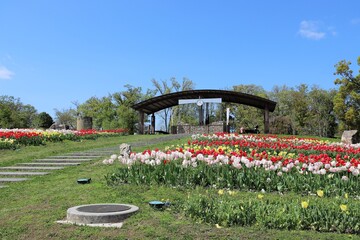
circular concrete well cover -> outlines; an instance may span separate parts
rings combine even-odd
[[[118,204],[114,205],[104,204],[97,204],[95,205],[87,205],[82,207],[78,207],[77,210],[77,211],[81,212],[98,213],[103,213],[118,212],[122,212],[131,209],[131,207],[124,205]]]
[[[121,222],[140,209],[136,206],[127,204],[90,204],[88,205],[83,205],[72,207],[67,210],[67,221],[78,224],[90,224],[117,223]]]

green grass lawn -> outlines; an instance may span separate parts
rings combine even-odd
[[[334,233],[320,233],[312,231],[285,231],[262,229],[255,227],[243,227],[217,228],[212,225],[195,222],[191,219],[185,217],[173,207],[163,211],[155,210],[149,207],[148,202],[152,200],[168,199],[175,202],[179,199],[185,199],[188,195],[199,191],[205,193],[206,189],[179,189],[154,186],[123,185],[114,187],[107,186],[104,176],[109,173],[114,172],[118,165],[103,165],[100,159],[74,167],[69,167],[62,170],[58,170],[49,175],[36,177],[29,181],[9,184],[9,187],[0,189],[0,239],[142,239],[360,239],[360,236]],[[95,203],[121,203],[134,204],[140,208],[139,212],[126,220],[122,228],[96,228],[57,224],[56,220],[65,220],[67,209],[74,206]],[[124,142],[147,141],[160,136],[125,136],[121,137],[101,138],[94,141],[56,143],[37,147],[25,147],[15,151],[0,151],[0,166],[9,166],[14,164],[52,155],[59,155],[65,153],[117,145]],[[136,148],[132,150],[141,151],[149,147],[162,149],[167,145],[177,144],[186,141],[186,139],[178,139],[170,142]],[[90,184],[77,184],[76,179],[87,177],[93,179]],[[238,196],[253,194],[254,196],[258,193],[241,192]],[[296,195],[290,194],[286,197],[297,197]],[[282,196],[274,195],[274,198]]]

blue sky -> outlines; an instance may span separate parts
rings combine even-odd
[[[343,59],[353,62],[352,68],[357,72],[356,60],[360,53],[360,1],[356,0],[256,0],[252,1],[238,0],[141,0],[109,0],[105,1],[93,0],[64,0],[60,1],[38,0],[0,0],[0,95],[7,95],[19,98],[25,104],[31,104],[40,112],[44,111],[54,116],[54,108],[61,110],[75,107],[72,102],[82,103],[93,96],[102,97],[112,93],[125,90],[124,85],[130,84],[136,87],[140,86],[145,90],[153,87],[150,79],[165,80],[176,77],[180,82],[184,76],[195,82],[196,89],[228,89],[235,85],[244,84],[254,84],[262,86],[266,90],[271,90],[276,85],[285,85],[294,87],[300,84],[316,85],[324,89],[334,88],[334,65]]]

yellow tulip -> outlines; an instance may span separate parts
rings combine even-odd
[[[218,229],[223,228],[223,226],[222,228],[219,224],[215,224],[216,228],[220,228]]]
[[[343,204],[341,204],[340,207],[341,210],[344,211],[344,212],[348,210],[347,205]]]
[[[259,194],[258,193],[257,198],[261,200],[264,196],[263,194]]]
[[[347,199],[348,199],[348,194],[346,192],[344,197]]]
[[[302,208],[306,209],[307,207],[308,209],[309,203],[308,201],[307,201],[302,201],[301,204]]]
[[[230,191],[232,190],[228,191],[229,195],[231,195],[231,196],[236,194],[236,192],[234,191]]]
[[[224,194],[224,190],[222,189],[221,188],[218,192],[219,195],[223,195]]]
[[[317,194],[319,197],[323,197],[324,196],[324,192],[321,190],[317,190]]]

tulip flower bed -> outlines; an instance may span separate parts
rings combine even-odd
[[[104,137],[113,136],[123,135],[127,133],[127,131],[122,129],[97,131],[95,130],[83,130],[79,131],[67,130],[49,130],[27,129],[0,129],[0,149],[15,149],[21,146],[34,146],[43,145],[47,142],[58,142],[66,140],[75,141],[80,141],[84,139],[95,139],[104,136]]]
[[[128,156],[119,156],[114,155],[104,161],[105,164],[111,164],[118,160],[123,165],[117,171],[106,176],[108,184],[116,185],[125,183],[155,185],[192,189],[199,187],[211,190],[220,188],[218,196],[191,194],[182,206],[186,214],[198,220],[224,226],[257,224],[268,228],[291,229],[314,229],[322,231],[332,231],[360,233],[360,201],[360,183],[359,179],[360,165],[360,146],[326,142],[314,139],[257,135],[215,134],[213,135],[196,135],[184,146],[168,146],[165,151],[155,150],[147,150],[141,153],[132,153]],[[226,189],[231,193],[239,191],[262,192],[256,201],[236,198],[233,194],[219,194]],[[298,199],[289,201],[281,200],[274,201],[266,200],[265,194],[285,194],[290,192],[300,195]],[[326,199],[337,199],[332,201]]]
[[[4,139],[0,138],[0,149],[13,149],[15,145],[14,142],[14,141],[15,140],[6,138]]]
[[[360,234],[360,215],[359,211],[360,205],[359,201],[352,200],[346,195],[333,199],[327,199],[319,196],[307,197],[301,197],[300,199],[288,198],[272,198],[271,194],[261,193],[251,197],[240,196],[240,192],[219,190],[217,193],[214,191],[209,191],[205,194],[196,194],[190,195],[186,201],[181,204],[181,208],[186,215],[200,222],[215,224],[217,228],[233,226],[245,226],[258,225],[258,226],[272,229],[293,230],[312,230],[328,232],[334,231],[344,233]]]
[[[275,136],[269,137],[264,136],[259,138],[249,135],[217,135],[213,136],[193,136],[193,141],[189,141],[186,146],[176,147],[169,147],[165,152],[157,150],[148,150],[141,153],[133,153],[129,156],[119,158],[121,163],[130,165],[129,169],[119,168],[118,172],[108,177],[110,182],[122,182],[148,184],[163,184],[171,186],[185,186],[192,187],[198,185],[205,187],[226,188],[259,191],[263,189],[268,192],[277,191],[283,192],[290,191],[307,194],[312,193],[322,188],[327,196],[341,195],[345,193],[356,195],[360,195],[360,183],[359,179],[360,165],[360,160],[357,156],[360,148],[342,145],[338,143],[326,143],[312,139],[278,138],[278,143],[274,142]],[[340,148],[344,155],[336,154],[334,158],[329,156],[333,150],[329,150],[331,146],[335,148]],[[118,157],[113,155],[113,159],[106,159],[103,163],[111,163]],[[242,140],[229,140],[236,137]],[[306,145],[310,151],[303,150]],[[295,148],[289,148],[291,142]],[[319,145],[323,147],[320,151],[314,149],[319,149]],[[301,153],[296,152],[297,147]],[[274,148],[275,144],[280,147]]]

